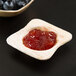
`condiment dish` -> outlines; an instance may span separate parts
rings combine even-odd
[[[68,42],[72,39],[72,34],[64,30],[49,23],[40,19],[34,19],[32,20],[23,28],[17,32],[13,34],[6,39],[7,43],[11,46],[24,53],[25,54],[29,55],[30,56],[39,60],[46,60],[50,58],[51,58],[58,48]],[[35,29],[33,28],[38,28],[42,30],[45,30],[45,28],[49,30],[47,31],[52,31],[56,33],[57,35],[57,41],[55,45],[51,48],[47,50],[40,51],[36,50],[33,50],[24,46],[22,40],[25,35],[29,33],[30,30]]]
[[[31,5],[34,0],[31,0],[30,2],[23,7],[17,10],[0,10],[0,16],[3,17],[10,17],[15,16],[21,13],[25,10]]]

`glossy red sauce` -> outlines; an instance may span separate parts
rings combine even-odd
[[[34,50],[46,50],[51,48],[55,45],[57,36],[56,35],[54,32],[50,31],[42,31],[38,29],[33,29],[35,30],[31,30],[23,39],[23,44],[27,47]]]

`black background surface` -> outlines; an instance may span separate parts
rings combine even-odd
[[[15,17],[7,18],[1,18],[0,16],[0,76],[76,76],[76,0],[35,0],[35,1],[26,11],[19,15]],[[39,18],[51,23],[68,31],[72,33],[73,34],[73,38],[72,41],[71,41],[58,49],[56,53],[54,54],[52,58],[46,61],[39,61],[28,56],[9,46],[6,42],[6,38],[13,33],[24,27],[32,18]]]

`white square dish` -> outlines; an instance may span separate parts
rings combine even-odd
[[[70,41],[72,38],[72,34],[62,29],[51,24],[40,19],[34,19],[32,20],[23,28],[17,32],[8,37],[7,40],[6,40],[9,45],[24,53],[30,56],[39,60],[46,60],[52,57],[52,56],[56,51],[59,47]],[[35,28],[39,28],[40,27],[44,27],[48,29],[50,31],[52,31],[56,33],[57,35],[57,43],[51,48],[47,50],[41,51],[33,50],[24,46],[22,40],[25,35],[29,33],[29,31]]]

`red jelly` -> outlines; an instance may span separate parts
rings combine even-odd
[[[56,35],[54,32],[50,31],[42,31],[38,29],[33,29],[35,30],[31,30],[23,39],[23,44],[27,47],[34,50],[46,50],[51,48],[55,45],[57,36]]]

